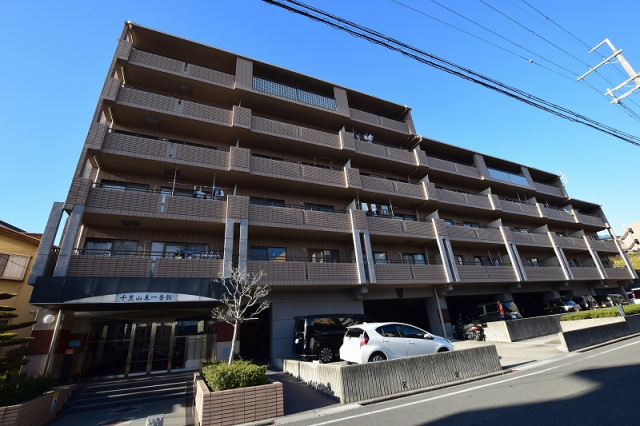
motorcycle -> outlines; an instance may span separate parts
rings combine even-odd
[[[482,341],[486,339],[483,328],[479,323],[463,321],[461,317],[454,323],[453,335],[456,340],[471,340]]]

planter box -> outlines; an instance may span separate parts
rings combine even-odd
[[[195,426],[218,426],[233,425],[267,419],[272,419],[284,415],[282,382],[274,382],[265,385],[212,392],[197,372],[194,376]]]
[[[74,386],[61,386],[40,396],[16,405],[0,407],[0,426],[39,426],[47,424],[54,420],[58,411],[65,403]]]

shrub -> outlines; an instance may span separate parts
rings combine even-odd
[[[235,360],[229,365],[225,362],[211,362],[203,363],[201,371],[202,377],[209,387],[211,391],[218,391],[267,384],[266,370],[268,366],[258,366],[248,361],[240,360]]]
[[[562,321],[568,321],[586,319],[603,318],[612,317],[616,317],[621,316],[617,307],[611,307],[602,309],[588,310],[564,315],[559,319]],[[633,315],[640,314],[640,305],[623,305],[623,309],[626,315]]]
[[[41,376],[37,377],[9,376],[5,381],[0,380],[0,406],[6,406],[18,404],[38,396],[50,389],[51,385],[51,380]]]

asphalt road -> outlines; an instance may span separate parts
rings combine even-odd
[[[640,425],[640,336],[550,362],[543,362],[531,368],[492,378],[365,406],[354,404],[343,406],[339,412],[325,412],[320,416],[286,423],[294,425],[364,425],[368,426],[425,425],[537,425]]]

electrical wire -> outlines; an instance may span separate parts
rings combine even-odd
[[[540,109],[571,121],[579,123],[622,140],[636,146],[640,146],[640,138],[596,121],[585,116],[500,82],[444,59],[428,53],[387,36],[381,33],[346,20],[295,0],[262,0],[267,3],[322,23],[391,50],[395,51],[420,62],[490,89]],[[298,9],[294,5],[303,9]]]

